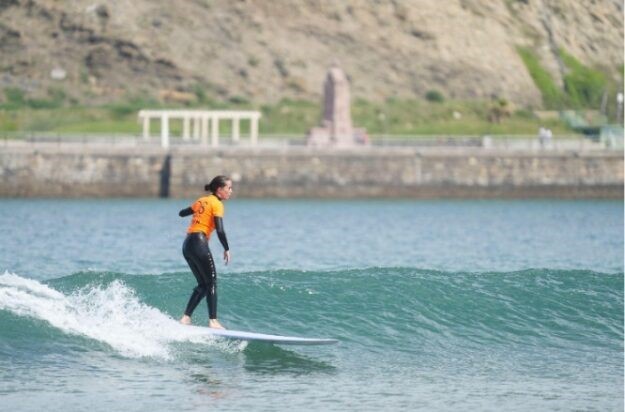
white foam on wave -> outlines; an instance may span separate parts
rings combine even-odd
[[[120,281],[116,280],[105,286],[87,286],[69,295],[65,295],[39,282],[6,272],[0,276],[0,310],[7,310],[19,316],[25,316],[42,320],[66,333],[84,336],[106,343],[123,355],[130,357],[157,357],[167,359],[173,358],[171,344],[178,342],[186,342],[215,345],[221,350],[239,351],[245,348],[245,343],[233,345],[212,336],[200,328],[189,328],[155,308],[143,303],[138,299],[133,290]]]

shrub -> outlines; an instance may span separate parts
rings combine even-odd
[[[7,102],[13,104],[23,104],[24,102],[24,91],[18,88],[8,88],[4,91]]]
[[[444,101],[444,96],[439,91],[435,90],[429,90],[426,94],[425,96],[427,101],[433,102],[440,103]]]
[[[112,118],[117,120],[122,119],[132,114],[137,112],[139,110],[137,106],[132,104],[122,103],[120,104],[114,104],[109,106],[108,108],[111,114]]]
[[[61,106],[61,104],[59,101],[44,99],[28,99],[26,102],[28,106],[29,107],[35,109],[52,109],[57,108]]]
[[[244,97],[236,95],[234,96],[232,96],[227,100],[231,103],[237,105],[245,105],[249,104],[249,100],[248,100]]]
[[[201,85],[195,85],[193,88],[193,92],[195,95],[198,103],[201,104],[206,103],[208,100],[206,93],[204,89]]]

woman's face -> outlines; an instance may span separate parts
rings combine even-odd
[[[216,192],[217,196],[221,199],[224,200],[228,200],[230,197],[232,193],[232,181],[227,179],[226,184],[227,185],[218,188]]]

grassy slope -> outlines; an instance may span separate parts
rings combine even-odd
[[[453,135],[510,134],[535,134],[540,126],[549,126],[556,133],[572,133],[558,119],[547,122],[536,119],[528,111],[516,111],[511,117],[503,119],[499,124],[487,121],[491,103],[401,101],[392,100],[379,104],[358,100],[352,103],[352,116],[355,127],[365,127],[370,135],[389,135],[393,134],[414,135],[432,134]],[[124,104],[96,107],[62,106],[54,108],[6,107],[0,110],[0,131],[19,132],[38,131],[68,133],[105,133],[138,134],[142,131],[136,113],[142,108],[159,106],[152,103],[148,105],[125,103]],[[304,135],[309,128],[318,124],[321,114],[320,104],[316,102],[286,100],[274,105],[264,105],[257,107],[251,104],[194,105],[188,108],[223,109],[261,109],[263,116],[260,123],[260,134],[277,134]],[[224,120],[220,128],[222,134],[229,133],[230,123]],[[173,121],[170,127],[174,133],[180,133],[181,125]],[[241,133],[248,133],[247,121],[241,123]],[[158,133],[158,122],[153,122],[151,133]]]

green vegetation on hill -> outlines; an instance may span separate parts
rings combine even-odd
[[[517,50],[535,84],[542,94],[543,102],[546,109],[558,109],[562,107],[565,99],[563,91],[558,87],[552,77],[547,70],[542,67],[538,58],[534,52],[527,48],[523,48],[519,47]]]
[[[545,108],[554,110],[577,109],[582,109],[600,110],[605,95],[609,102],[605,107],[608,117],[615,118],[614,98],[619,88],[618,84],[602,71],[585,66],[575,58],[564,50],[560,49],[559,53],[566,70],[563,80],[563,88],[557,85],[550,73],[542,66],[538,57],[530,48],[518,48],[517,50],[536,86],[541,92]],[[620,85],[624,84],[622,77],[623,72],[622,67]]]
[[[0,132],[28,132],[32,131],[85,134],[97,133],[140,134],[141,128],[137,116],[138,111],[145,108],[210,109],[253,109],[262,111],[260,134],[280,134],[304,136],[310,128],[319,125],[321,116],[321,107],[319,102],[285,99],[276,104],[255,105],[248,102],[209,102],[186,105],[164,104],[142,99],[131,99],[125,102],[95,107],[76,106],[68,104],[55,107],[35,108],[26,102],[19,106],[15,101],[0,107]],[[430,135],[535,134],[539,127],[547,125],[556,133],[571,133],[564,124],[556,119],[545,122],[534,117],[531,112],[524,110],[512,110],[505,101],[489,102],[466,102],[437,99],[433,102],[414,100],[402,100],[390,99],[382,103],[374,103],[357,98],[352,104],[353,126],[366,128],[369,135]],[[173,122],[170,126],[173,133],[181,133],[181,122]],[[224,121],[220,126],[221,133],[229,134],[230,122]],[[249,127],[247,122],[241,122],[241,133],[247,133]],[[151,131],[154,135],[158,133],[158,122],[153,122]],[[499,114],[493,118],[493,112]]]
[[[599,108],[603,94],[608,91],[608,83],[605,76],[602,72],[586,67],[573,57],[563,50],[560,50],[560,55],[569,72],[564,77],[564,85],[568,98],[568,104],[574,108]]]
[[[66,102],[66,94],[62,89],[52,88],[48,89],[47,93],[48,97],[47,99],[40,99],[26,98],[23,90],[18,88],[8,88],[4,90],[6,103],[1,106],[3,108],[9,110],[18,110],[23,108],[42,109],[52,109],[61,107]]]

